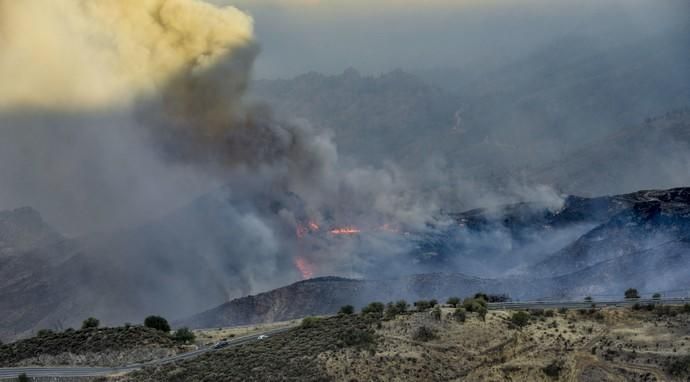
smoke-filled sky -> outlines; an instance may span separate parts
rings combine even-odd
[[[256,21],[257,35],[263,50],[256,67],[257,77],[287,77],[310,71],[338,73],[351,66],[366,73],[382,73],[396,68],[413,69],[442,68],[462,66],[495,66],[524,56],[546,44],[566,35],[588,35],[612,44],[620,44],[680,23],[687,18],[688,4],[682,0],[643,1],[639,0],[568,1],[564,0],[437,0],[433,1],[389,0],[358,1],[346,0],[316,1],[303,0],[212,0],[221,4],[232,3],[252,14]]]
[[[452,146],[465,140],[460,129],[410,120],[395,95],[381,97],[385,115],[375,109],[351,119],[374,120],[380,116],[396,116],[378,125],[399,127],[397,116],[412,127],[403,134],[391,128],[388,135],[372,128],[372,151],[393,151],[397,138],[411,138],[412,146],[425,137],[440,137],[424,146],[408,148],[417,169],[404,168],[402,161],[367,161],[367,151],[358,156],[338,149],[334,130],[291,114],[275,116],[270,108],[245,97],[255,77],[286,77],[310,71],[338,73],[351,66],[369,74],[399,69],[461,68],[471,72],[501,67],[572,34],[586,37],[600,48],[622,46],[688,22],[687,0],[588,0],[584,1],[506,0],[481,1],[345,0],[0,0],[0,210],[32,205],[59,231],[75,238],[96,231],[114,232],[114,259],[122,262],[125,275],[148,274],[152,252],[184,274],[201,256],[225,298],[260,291],[302,278],[320,275],[377,276],[384,267],[392,273],[409,273],[409,264],[395,261],[417,245],[406,237],[455,224],[439,211],[448,206],[446,195],[505,201],[501,192],[472,186],[474,174],[461,178],[466,163],[453,163],[457,172],[450,172],[430,154],[442,143]],[[561,105],[527,104],[527,116],[504,105],[522,96],[519,80],[516,95],[503,104],[478,104],[476,115],[501,115],[497,109],[508,109],[505,119],[474,127],[478,150],[464,153],[476,163],[495,161],[515,162],[519,155],[497,156],[495,136],[515,144],[522,155],[538,157],[544,146],[558,153],[573,136],[582,142],[603,125],[607,132],[619,127],[599,118],[573,119],[571,123],[535,124],[545,111],[562,110],[558,117],[570,114],[570,97]],[[505,179],[511,190],[506,194],[560,208],[563,196],[548,185],[518,183]],[[219,295],[207,296],[208,271],[187,274],[192,290],[187,298],[204,307],[220,302]],[[685,102],[685,89],[669,95],[649,85],[658,95],[622,103],[621,116],[648,103],[667,103],[665,96]],[[632,54],[604,65],[606,76],[616,77]],[[591,94],[623,94],[627,86],[605,93],[597,86],[573,94],[588,101]],[[351,97],[334,101],[337,111],[349,108],[361,96],[357,87]],[[377,233],[345,241],[336,233],[362,229]],[[585,102],[574,102],[573,115],[602,112]],[[463,105],[454,105],[443,119],[460,124]],[[685,51],[649,66],[678,68],[673,57],[687,58]],[[680,167],[687,177],[687,150],[681,148]],[[478,241],[505,244],[502,235],[489,236]],[[561,239],[543,244],[543,252],[557,249]],[[435,108],[436,98],[420,102],[427,112]],[[530,92],[541,95],[540,80],[534,80]],[[130,269],[132,256],[142,263],[141,269]],[[669,83],[687,74],[678,69]],[[558,237],[572,238],[574,232],[561,232]],[[169,293],[165,282],[160,281],[161,293]],[[535,62],[548,67],[551,57]],[[531,70],[519,76],[531,80]],[[550,85],[562,85],[557,75]],[[547,131],[548,139],[535,143]]]

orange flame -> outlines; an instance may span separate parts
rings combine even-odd
[[[342,228],[336,228],[329,231],[331,234],[336,235],[356,235],[361,233],[361,230],[355,227],[344,227]]]
[[[309,221],[306,225],[298,224],[296,228],[296,234],[298,238],[304,238],[307,234],[319,231],[320,227],[317,223],[313,221]]]
[[[308,279],[313,278],[315,272],[314,267],[308,260],[303,257],[297,257],[294,261],[295,265],[301,274],[303,279]]]

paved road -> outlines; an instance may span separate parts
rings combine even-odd
[[[106,367],[36,367],[14,368],[0,368],[0,380],[15,379],[23,373],[30,377],[93,377],[111,375],[125,373],[140,369],[146,366],[163,365],[182,360],[193,358],[205,353],[220,350],[207,347],[191,352],[185,353],[162,359],[143,363],[132,364],[127,366],[110,368]],[[260,335],[265,335],[270,336],[288,331],[294,327],[287,327],[263,332],[258,332],[252,335],[244,336],[228,341],[228,345],[226,348],[256,341]]]
[[[547,309],[568,308],[566,309],[590,308],[593,304],[597,307],[618,307],[631,306],[637,303],[644,305],[661,303],[668,305],[681,305],[690,303],[690,298],[664,298],[660,299],[637,299],[615,300],[606,300],[598,301],[596,299],[590,302],[582,301],[533,301],[517,302],[495,303],[488,303],[488,310],[514,310],[537,309]]]

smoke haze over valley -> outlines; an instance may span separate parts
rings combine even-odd
[[[515,298],[569,298],[614,294],[632,285],[646,292],[690,289],[683,276],[690,268],[690,105],[690,5],[685,1],[586,1],[578,5],[564,1],[433,1],[426,5],[405,1],[345,1],[59,0],[0,0],[0,212],[0,339],[26,336],[41,328],[66,329],[93,315],[112,325],[159,313],[197,326],[251,323],[330,313],[341,304],[362,304],[372,298],[446,298],[451,291],[509,293]],[[304,310],[278,309],[292,293],[302,293]],[[271,289],[322,276],[342,277],[280,290]],[[254,300],[233,300],[266,291]],[[427,275],[445,273],[438,281]],[[663,281],[650,279],[663,271]]]

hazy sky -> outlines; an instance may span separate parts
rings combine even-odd
[[[625,42],[621,37],[635,38],[638,33],[650,33],[688,17],[688,5],[686,0],[581,0],[577,1],[553,0],[434,0],[430,1],[394,0],[212,0],[218,4],[232,4],[252,14],[255,19],[257,34],[263,49],[256,67],[256,77],[287,77],[313,70],[321,72],[338,73],[351,66],[368,73],[384,72],[397,68],[418,69],[444,67],[499,65],[503,62],[520,57],[560,37],[576,34],[593,36],[604,41]]]

